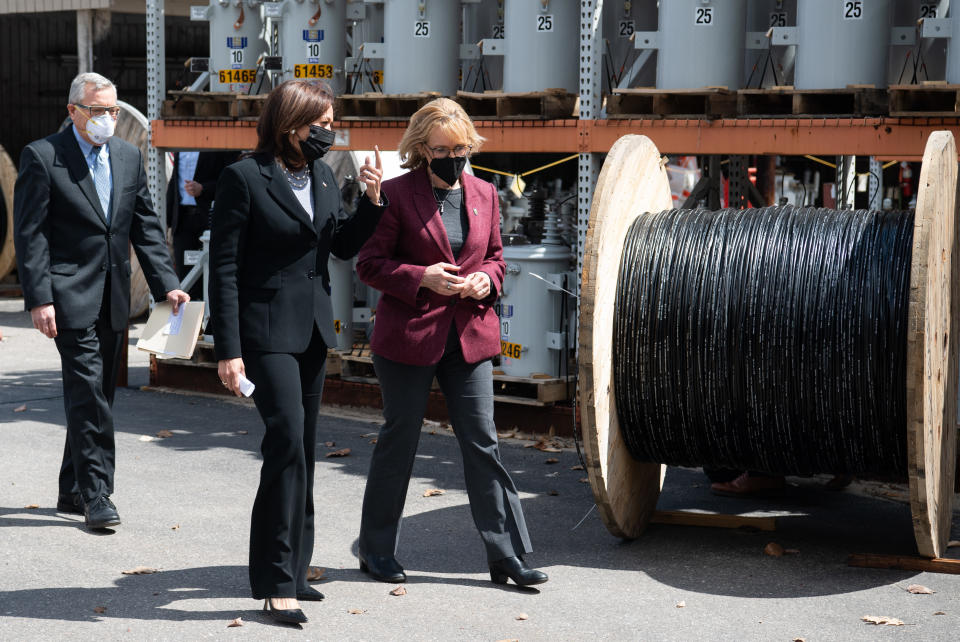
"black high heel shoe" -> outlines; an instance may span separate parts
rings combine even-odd
[[[360,570],[378,581],[389,583],[402,583],[406,581],[406,576],[402,567],[393,556],[377,555],[371,555],[369,556],[360,556],[359,560],[360,564]]]
[[[517,586],[529,586],[543,583],[548,581],[548,575],[542,572],[528,567],[521,557],[514,556],[491,562],[489,568],[491,579],[495,584],[506,584],[508,579],[512,579]]]
[[[325,597],[323,593],[313,588],[308,586],[297,591],[296,598],[301,601],[321,601],[325,599]]]
[[[290,624],[302,624],[308,622],[308,619],[301,609],[277,609],[272,605],[271,598],[267,598],[265,602],[264,609],[272,619],[278,622]]]

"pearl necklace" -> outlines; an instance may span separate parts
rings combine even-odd
[[[303,169],[295,172],[290,170],[282,163],[278,162],[279,165],[288,182],[293,189],[300,190],[306,188],[310,181],[309,166],[304,167]]]

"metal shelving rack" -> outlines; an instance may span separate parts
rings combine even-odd
[[[751,118],[715,119],[603,119],[601,87],[602,36],[600,32],[603,0],[581,0],[579,81],[580,120],[516,121],[478,120],[479,133],[488,139],[483,151],[524,153],[534,152],[578,153],[578,275],[594,187],[599,173],[602,156],[622,134],[642,134],[650,137],[664,154],[698,154],[870,156],[880,160],[920,161],[925,140],[933,130],[948,129],[960,138],[960,118],[942,117],[916,118],[871,117]],[[255,120],[161,121],[160,108],[165,92],[163,77],[163,0],[146,0],[148,33],[148,117],[151,122],[151,143],[157,150],[149,159],[150,188],[159,211],[164,212],[159,170],[163,161],[162,149],[252,148],[255,143]],[[382,148],[395,147],[407,123],[400,121],[340,121],[335,127],[348,133],[348,149],[370,149],[376,143]]]

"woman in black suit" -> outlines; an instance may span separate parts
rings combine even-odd
[[[345,215],[332,169],[320,159],[333,143],[333,93],[325,83],[293,80],[281,84],[268,95],[258,126],[258,147],[252,155],[226,168],[218,183],[213,220],[210,259],[210,293],[219,377],[227,388],[239,395],[243,376],[256,386],[252,396],[265,425],[260,482],[253,509],[250,537],[249,570],[253,598],[267,600],[264,607],[275,620],[293,623],[307,622],[297,600],[322,600],[324,595],[307,585],[307,572],[313,549],[314,529],[313,483],[316,430],[327,348],[335,343],[327,264],[330,252],[342,259],[352,258],[377,226],[384,207],[380,197],[381,161],[377,150],[375,167],[367,160],[358,177],[367,187],[354,216]]]

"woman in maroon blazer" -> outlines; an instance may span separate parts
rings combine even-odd
[[[516,487],[500,460],[493,411],[492,357],[500,352],[499,321],[493,306],[500,289],[505,268],[500,237],[498,195],[493,185],[462,172],[469,154],[483,142],[460,105],[441,97],[427,104],[414,114],[398,148],[408,173],[383,183],[382,190],[389,202],[376,231],[360,251],[356,270],[363,281],[381,291],[371,344],[375,369],[381,386],[385,417],[372,458],[364,498],[359,543],[360,569],[384,582],[403,582],[407,578],[395,557],[400,521],[432,380],[436,377],[446,398],[449,415],[463,455],[466,486],[474,520],[486,548],[492,581],[502,584],[509,578],[520,586],[547,582],[547,574],[528,568],[521,556],[532,551]]]

